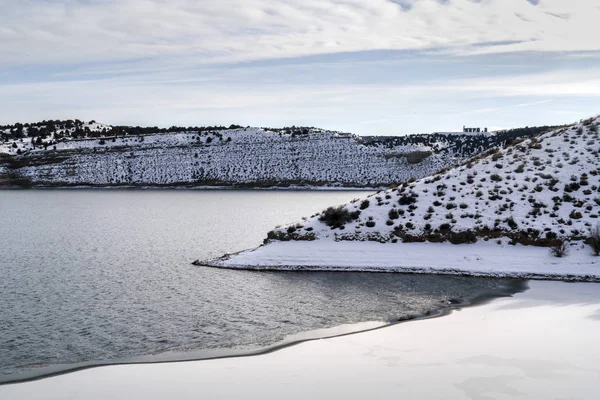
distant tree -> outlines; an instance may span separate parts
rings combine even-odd
[[[27,130],[27,136],[29,137],[33,137],[37,136],[38,132],[38,129],[35,127],[29,127]]]

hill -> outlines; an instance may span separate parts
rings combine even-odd
[[[416,180],[410,180],[395,187],[336,207],[331,207],[300,222],[280,227],[269,232],[263,247],[198,264],[228,268],[390,271],[532,278],[600,281],[600,259],[592,256],[600,254],[600,156],[598,125],[600,118],[592,118],[579,123],[488,151],[455,168],[449,168],[431,176]],[[555,257],[544,247],[550,247]]]
[[[256,128],[238,126],[176,127],[169,128],[112,126],[91,121],[67,120],[0,126],[0,186],[23,187],[291,187],[387,187],[396,182],[427,176],[443,168],[457,164],[482,151],[549,129],[545,127],[506,131],[485,135],[452,134],[414,135],[400,137],[366,137],[308,127]]]
[[[404,241],[467,242],[504,236],[524,244],[543,244],[559,237],[577,238],[584,237],[598,220],[600,212],[600,153],[598,127],[599,119],[589,119],[579,124],[563,128],[501,148],[494,148],[458,167],[441,171],[432,176],[406,182],[395,187],[339,207],[332,207],[299,224],[276,229],[269,234],[272,239],[310,239],[333,238],[337,240],[374,240],[382,242]]]

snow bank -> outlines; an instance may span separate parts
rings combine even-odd
[[[539,279],[600,282],[600,257],[593,257],[590,249],[582,244],[571,246],[569,253],[565,258],[552,257],[548,248],[481,242],[469,245],[453,245],[449,243],[388,243],[349,241],[316,240],[306,241],[273,242],[255,249],[225,256],[218,259],[196,262],[197,265],[235,269],[274,270],[288,270],[394,272],[501,277],[507,277],[527,279]]]

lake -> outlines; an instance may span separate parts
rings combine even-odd
[[[36,190],[32,191],[0,191],[0,383],[44,375],[85,366],[114,363],[202,358],[256,351],[299,339],[332,334],[322,329],[343,326],[337,333],[360,330],[447,309],[453,303],[468,303],[482,298],[522,290],[524,285],[508,280],[390,274],[257,272],[220,270],[193,266],[191,261],[216,257],[261,244],[267,231],[279,224],[297,221],[329,206],[346,202],[367,193],[362,192],[147,190]]]

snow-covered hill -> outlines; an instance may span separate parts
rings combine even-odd
[[[493,149],[459,167],[440,172],[432,176],[409,182],[338,207],[332,207],[304,221],[275,229],[267,236],[272,240],[349,240],[391,242],[437,242],[468,243],[506,238],[514,243],[545,245],[555,243],[557,238],[585,238],[600,220],[600,137],[598,132],[599,118],[593,118],[572,126],[563,128],[501,148]]]
[[[142,186],[217,185],[247,185],[251,186],[308,185],[354,186],[358,187],[383,186],[415,176],[424,176],[447,165],[449,161],[434,156],[428,157],[418,164],[409,164],[406,157],[394,156],[386,157],[390,151],[376,147],[363,146],[355,139],[336,138],[333,132],[314,132],[297,137],[251,128],[199,134],[195,132],[149,135],[137,137],[119,137],[108,140],[93,139],[58,142],[55,149],[48,153],[40,149],[15,157],[13,172],[36,186],[85,186],[136,185]]]
[[[42,187],[85,186],[128,186],[169,187],[226,186],[249,187],[296,186],[386,187],[391,184],[429,175],[443,168],[455,165],[480,152],[518,137],[530,135],[533,131],[518,131],[506,133],[502,136],[488,135],[455,135],[439,134],[398,137],[361,137],[351,134],[311,128],[284,128],[280,129],[229,127],[173,127],[168,129],[129,127],[115,127],[91,121],[70,121],[45,121],[41,123],[0,127],[0,182],[0,186]]]

